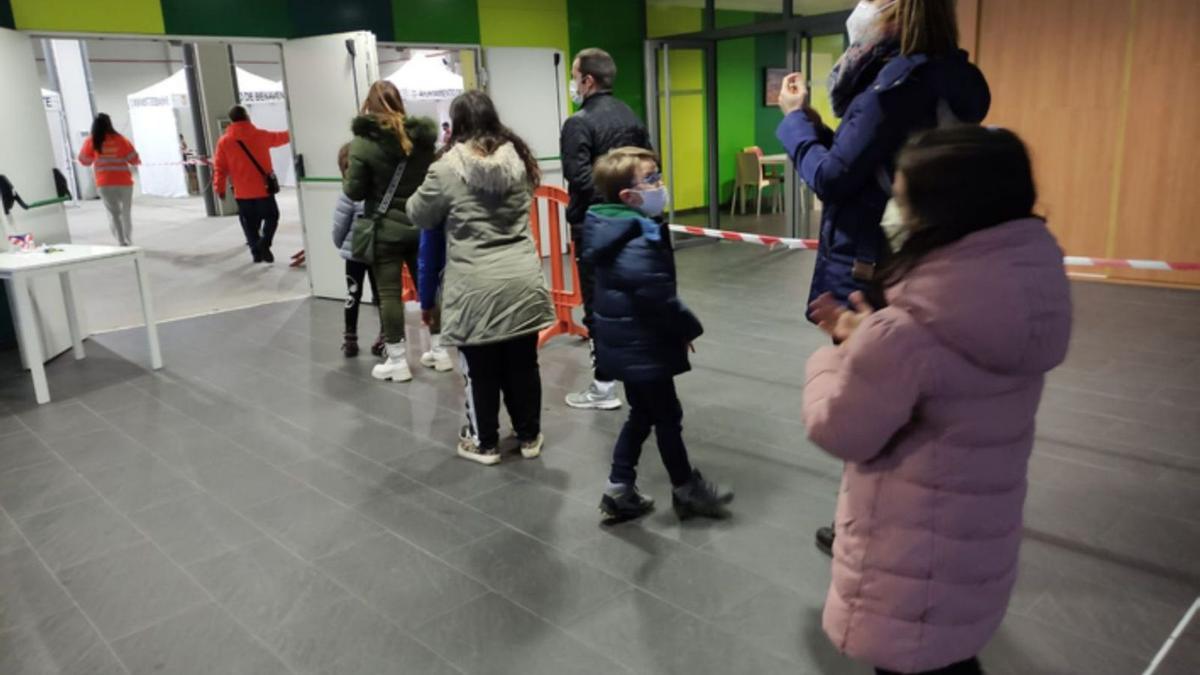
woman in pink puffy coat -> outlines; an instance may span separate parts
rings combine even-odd
[[[819,350],[808,361],[803,414],[810,438],[828,452],[847,461],[837,507],[833,575],[823,618],[824,631],[842,653],[875,666],[879,673],[981,673],[977,656],[1003,620],[1017,572],[1028,461],[1034,441],[1034,424],[1046,373],[1065,360],[1070,335],[1072,302],[1059,248],[1043,220],[1032,215],[1036,194],[1029,157],[1021,140],[1006,130],[961,126],[927,132],[910,141],[900,155],[894,194],[910,234],[882,277],[887,306],[874,311],[858,293],[849,311],[827,296],[815,300],[812,309],[821,326],[841,344]]]

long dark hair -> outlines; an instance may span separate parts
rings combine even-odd
[[[109,115],[104,113],[99,113],[94,120],[91,129],[91,137],[93,148],[96,153],[100,153],[102,150],[103,143],[107,136],[116,133]]]
[[[895,284],[930,252],[956,242],[973,233],[1011,221],[1032,216],[1037,197],[1031,162],[1026,146],[1016,134],[1003,129],[964,124],[920,133],[909,141],[898,157],[897,173],[904,187],[895,195],[910,236],[882,270],[880,281],[884,287]]]
[[[465,92],[454,99],[450,110],[452,133],[448,147],[452,147],[458,143],[469,142],[477,146],[485,153],[490,155],[507,142],[512,144],[525,165],[527,181],[531,187],[536,187],[540,181],[540,171],[536,158],[526,143],[510,129],[501,123],[493,102],[484,92],[474,90]]]

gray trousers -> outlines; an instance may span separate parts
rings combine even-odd
[[[132,194],[133,186],[112,186],[110,187],[98,187],[98,192],[108,212],[110,229],[114,237],[121,246],[132,246],[132,221],[131,216]]]

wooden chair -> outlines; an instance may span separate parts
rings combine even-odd
[[[782,186],[784,180],[782,176],[765,174],[761,160],[763,155],[759,147],[750,147],[738,153],[735,177],[735,188],[731,206],[731,215],[735,214],[740,198],[742,214],[746,212],[747,189],[752,188],[757,192],[757,215],[761,215],[763,191],[767,188],[772,188],[772,207],[777,211],[782,210]]]

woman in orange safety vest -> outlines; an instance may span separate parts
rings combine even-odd
[[[132,167],[141,163],[137,153],[130,141],[115,131],[110,116],[102,113],[97,115],[92,127],[91,134],[85,141],[78,158],[83,166],[93,166],[97,189],[109,215],[110,229],[121,246],[132,246],[132,230],[131,209],[133,184]]]

